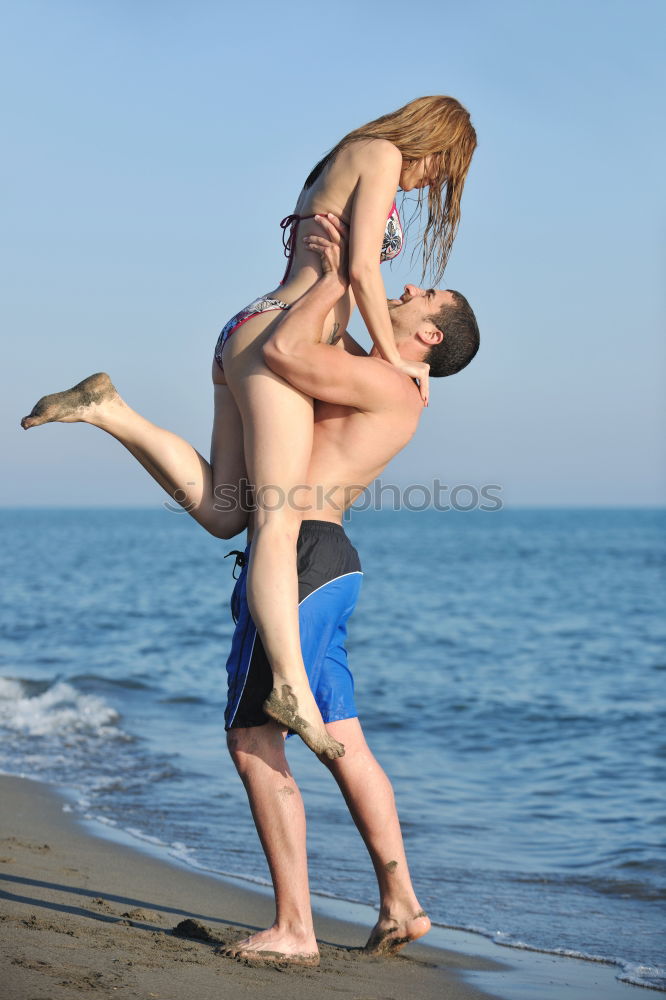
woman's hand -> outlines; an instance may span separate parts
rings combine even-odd
[[[410,361],[406,359],[395,365],[398,369],[406,374],[411,378],[418,380],[419,391],[425,407],[429,405],[429,366],[426,362]]]
[[[348,273],[348,227],[335,215],[329,213],[325,215],[316,215],[315,220],[323,230],[326,235],[322,236],[311,234],[304,236],[303,241],[307,248],[317,253],[321,261],[323,276],[328,276],[329,280],[334,280],[340,285],[340,294],[345,292],[349,284]]]

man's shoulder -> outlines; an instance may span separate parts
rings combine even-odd
[[[404,396],[405,401],[410,401],[415,398],[420,399],[417,385],[414,379],[406,374],[394,365],[384,359],[374,356],[368,356],[368,361],[373,363],[378,373],[377,377],[381,378],[394,392]]]
[[[372,385],[372,390],[367,397],[368,409],[374,411],[390,411],[394,413],[404,411],[405,415],[415,413],[420,415],[423,406],[417,384],[414,380],[390,363],[376,356],[367,355],[363,357],[354,357],[353,362],[357,378],[361,381],[366,381],[368,386]]]

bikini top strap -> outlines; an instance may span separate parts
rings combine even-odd
[[[285,257],[290,257],[292,250],[292,245],[297,224],[300,220],[300,216],[296,214],[290,214],[281,220],[280,226],[283,231],[282,235],[282,239]]]
[[[314,215],[306,215],[304,216],[294,213],[287,216],[280,222],[280,226],[283,231],[282,235],[282,239],[284,251],[284,256],[288,259],[288,263],[281,284],[285,284],[291,269],[294,246],[299,222],[306,219],[314,218]]]

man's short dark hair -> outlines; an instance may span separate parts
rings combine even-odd
[[[478,325],[474,314],[466,298],[458,291],[450,290],[455,303],[443,306],[439,312],[428,318],[442,332],[443,338],[441,342],[432,346],[423,360],[430,365],[430,377],[441,377],[455,374],[468,365],[478,351],[480,339]]]

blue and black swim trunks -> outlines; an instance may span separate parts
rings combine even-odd
[[[297,545],[297,562],[299,586],[299,620],[302,653],[310,685],[325,723],[357,717],[353,678],[348,666],[346,646],[347,622],[354,609],[361,586],[362,572],[358,554],[340,525],[326,521],[307,520],[302,522]],[[249,611],[246,594],[248,547],[245,552],[244,564],[231,597],[231,606],[236,625],[227,665],[228,681],[228,699],[225,717],[225,729],[260,726],[269,721],[261,706],[272,690],[272,673],[261,641]]]

